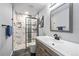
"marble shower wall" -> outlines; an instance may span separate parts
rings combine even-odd
[[[13,44],[14,50],[24,49],[25,47],[25,15],[20,15],[16,14],[16,16],[14,16],[13,26],[14,28],[14,33]]]

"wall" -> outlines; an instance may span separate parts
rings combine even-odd
[[[13,37],[13,50],[25,49],[25,15],[15,14],[12,15],[14,16],[13,19],[14,17],[13,24],[13,30],[14,28]],[[19,25],[19,23],[20,23],[20,24]],[[20,27],[20,25],[21,25],[21,26]]]
[[[4,24],[12,26],[12,19],[11,21],[12,17],[12,5],[7,3],[3,4],[5,3],[0,3],[0,51],[0,56],[6,56],[4,55],[8,56],[11,55],[12,51],[12,36],[6,39],[5,34],[5,27],[2,27],[1,25]]]
[[[74,5],[73,3],[73,33],[59,32],[50,31],[50,11],[48,7],[47,7],[44,9],[39,13],[39,17],[43,15],[45,16],[44,24],[44,28],[39,28],[39,35],[44,35],[53,36],[54,33],[56,33],[61,36],[63,40],[71,41],[72,42],[79,43],[79,25],[78,27],[79,23],[79,4],[75,3]]]

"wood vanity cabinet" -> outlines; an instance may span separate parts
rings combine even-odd
[[[58,56],[58,54],[57,54],[46,46],[42,43],[40,41],[36,40],[36,46],[37,44],[36,49],[36,55],[39,56]]]

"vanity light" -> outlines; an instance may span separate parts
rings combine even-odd
[[[50,3],[49,9],[50,8],[52,7],[57,4],[55,3]]]
[[[65,3],[51,3],[49,7],[50,8],[54,9],[63,4]]]

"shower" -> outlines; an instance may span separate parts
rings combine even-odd
[[[13,49],[14,51],[24,49],[28,49],[30,46],[35,45],[35,37],[38,36],[38,18],[33,17],[30,15],[31,16],[22,14],[16,14],[16,16],[13,21],[14,22],[13,25],[14,30],[14,34],[13,37],[14,35],[13,42]]]
[[[36,36],[38,36],[38,19],[34,17],[30,16],[28,17],[26,17],[25,20],[25,41],[26,45],[25,43],[26,47],[26,48],[31,46],[31,45],[35,44],[35,42],[36,38],[35,40]]]

